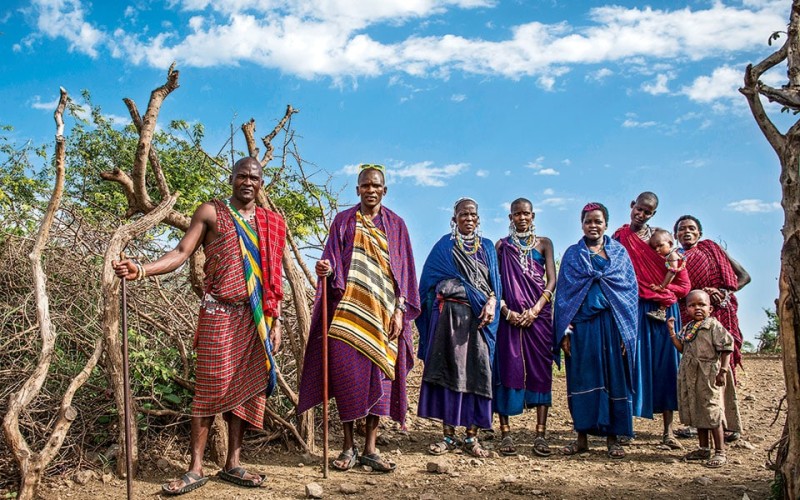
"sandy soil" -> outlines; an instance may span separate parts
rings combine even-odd
[[[322,486],[325,498],[391,498],[426,500],[449,497],[506,499],[528,497],[561,499],[574,498],[618,499],[663,498],[763,499],[768,497],[773,473],[765,467],[768,450],[780,436],[785,412],[771,425],[784,392],[782,367],[779,357],[745,357],[746,370],[740,377],[739,397],[740,409],[746,428],[741,440],[728,447],[728,465],[720,469],[710,470],[699,463],[682,461],[683,451],[666,450],[660,445],[662,420],[635,419],[637,437],[627,449],[627,458],[613,461],[606,456],[603,440],[590,440],[591,451],[569,458],[557,452],[545,459],[534,456],[531,449],[535,424],[535,411],[511,419],[520,454],[515,457],[494,456],[484,460],[475,460],[457,452],[434,458],[426,453],[427,445],[438,437],[440,428],[437,424],[409,416],[408,432],[402,432],[389,422],[382,432],[380,450],[398,463],[398,470],[388,475],[367,472],[359,466],[346,473],[331,471],[328,479],[322,479],[320,458],[305,460],[299,452],[275,449],[255,456],[244,451],[244,461],[248,469],[268,474],[268,481],[259,489],[240,488],[213,478],[203,487],[182,497],[196,499],[251,499],[260,498],[293,499],[305,498],[305,485],[315,482]],[[141,475],[134,483],[135,498],[158,498],[162,483],[181,474],[188,461],[185,443],[180,443],[156,457],[143,457]],[[81,486],[69,478],[52,478],[41,493],[45,500],[126,498],[126,482],[95,470],[93,479]],[[554,385],[554,400],[550,415],[548,437],[552,448],[563,446],[574,437],[565,399],[565,379],[557,375]],[[448,474],[427,473],[426,465],[433,460],[450,467]],[[331,438],[331,456],[335,456],[340,448],[340,434],[334,429]],[[497,446],[499,440],[482,436],[487,449]],[[219,470],[211,463],[206,463],[205,473],[212,476]],[[682,441],[688,451],[696,447],[696,439]],[[411,386],[408,390],[413,396],[419,386]]]

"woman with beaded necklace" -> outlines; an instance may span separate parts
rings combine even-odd
[[[553,245],[549,238],[536,234],[531,201],[520,197],[511,203],[509,218],[509,235],[496,243],[503,293],[500,324],[498,328],[493,400],[493,410],[499,415],[502,440],[498,451],[505,455],[516,455],[516,448],[510,432],[509,416],[522,414],[524,408],[536,407],[537,415],[536,435],[532,451],[539,456],[549,456],[551,451],[545,437],[547,414],[551,405],[553,324],[551,303],[556,283]]]
[[[608,458],[621,459],[626,454],[618,442],[618,436],[631,436],[633,432],[632,379],[634,364],[633,354],[636,350],[638,310],[638,288],[633,266],[626,250],[621,244],[605,235],[608,221],[608,211],[604,205],[594,202],[586,205],[580,213],[584,237],[566,250],[562,258],[557,283],[558,292],[555,303],[555,333],[554,352],[559,363],[559,351],[563,350],[566,357],[567,396],[577,440],[562,448],[563,454],[572,455],[588,451],[588,434],[606,436]]]
[[[454,214],[451,220],[451,233],[442,237],[434,246],[424,265],[420,282],[421,314],[416,321],[420,336],[418,356],[425,364],[418,408],[418,416],[443,421],[443,439],[429,446],[429,454],[440,455],[460,447],[473,456],[481,458],[488,456],[488,452],[482,448],[477,439],[477,430],[491,428],[492,368],[499,315],[499,299],[501,288],[495,248],[492,242],[479,234],[478,203],[470,198],[461,198],[454,204]],[[466,438],[462,443],[455,435],[455,427],[466,427]]]

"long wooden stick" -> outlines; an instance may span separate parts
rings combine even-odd
[[[321,296],[322,306],[322,362],[323,384],[323,478],[327,479],[329,466],[328,461],[328,453],[329,405],[328,354],[328,329],[327,292],[327,277],[322,277],[322,292]]]
[[[125,432],[126,477],[127,493],[127,500],[133,499],[133,487],[132,483],[133,469],[132,451],[131,447],[132,439],[132,432],[130,422],[131,414],[130,401],[131,395],[129,365],[128,330],[127,299],[127,278],[121,278],[122,310],[121,326],[122,330],[123,370],[124,410]],[[124,259],[124,255],[120,255],[121,260]]]

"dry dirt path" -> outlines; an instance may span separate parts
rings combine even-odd
[[[398,463],[398,471],[387,475],[367,472],[358,467],[346,473],[331,471],[328,480],[322,480],[319,463],[304,465],[299,453],[276,450],[256,456],[244,456],[248,469],[268,474],[269,479],[261,489],[243,489],[213,479],[204,487],[182,497],[187,499],[299,499],[305,497],[305,485],[314,481],[322,486],[325,498],[381,498],[426,500],[447,497],[508,499],[525,498],[560,499],[584,498],[607,499],[679,498],[741,499],[747,497],[753,500],[768,498],[773,472],[765,468],[768,448],[780,437],[785,412],[771,425],[784,390],[780,358],[747,356],[739,388],[740,408],[746,427],[742,440],[728,449],[729,464],[720,469],[710,470],[699,464],[682,462],[683,452],[660,449],[661,420],[635,419],[636,436],[624,460],[613,461],[607,458],[603,440],[592,440],[590,452],[569,458],[557,453],[546,459],[531,456],[535,413],[531,411],[512,419],[520,455],[516,457],[495,457],[478,462],[458,453],[433,458],[426,453],[427,445],[439,435],[439,426],[410,416],[407,434],[391,427],[383,431],[381,451]],[[125,482],[106,475],[106,483],[96,479],[79,486],[67,478],[52,479],[42,493],[44,500],[88,499],[99,500],[125,497]],[[135,483],[136,498],[158,498],[161,483],[180,474],[179,468],[187,463],[186,451],[174,449],[156,457],[144,457],[141,476]],[[562,446],[574,438],[565,399],[564,377],[555,377],[553,406],[549,422],[549,439],[553,449]],[[435,460],[450,467],[446,475],[426,472],[426,463]],[[172,470],[160,471],[153,460],[167,456],[174,465]],[[331,442],[331,455],[335,455],[339,446],[338,436],[334,431]],[[218,469],[212,464],[206,463],[205,474],[214,475]],[[681,440],[686,449],[694,449],[696,440]],[[487,447],[496,446],[497,440],[483,440]],[[414,394],[418,388],[412,386],[409,393]]]

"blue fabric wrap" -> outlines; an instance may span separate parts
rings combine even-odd
[[[469,282],[459,272],[455,264],[452,254],[454,242],[447,233],[434,246],[426,260],[422,272],[419,289],[421,301],[421,313],[416,320],[416,324],[420,337],[417,356],[423,360],[431,334],[430,329],[430,319],[435,300],[435,287],[441,280],[458,278],[465,287],[471,308],[476,317],[479,316],[488,299],[488,297]],[[489,270],[489,283],[497,298],[493,321],[480,330],[488,346],[490,356],[493,360],[500,314],[501,285],[496,251],[493,243],[485,238],[481,238],[481,245],[486,257]]]
[[[600,288],[612,306],[613,316],[626,349],[630,372],[634,374],[638,323],[638,287],[633,266],[626,250],[621,244],[606,235],[604,239],[605,250],[610,264],[603,270],[594,269],[590,260],[590,252],[583,239],[568,248],[562,257],[557,282],[555,302],[555,331],[553,351],[555,361],[560,366],[560,346],[566,330],[572,321],[585,298],[591,284],[595,281],[599,282]]]

